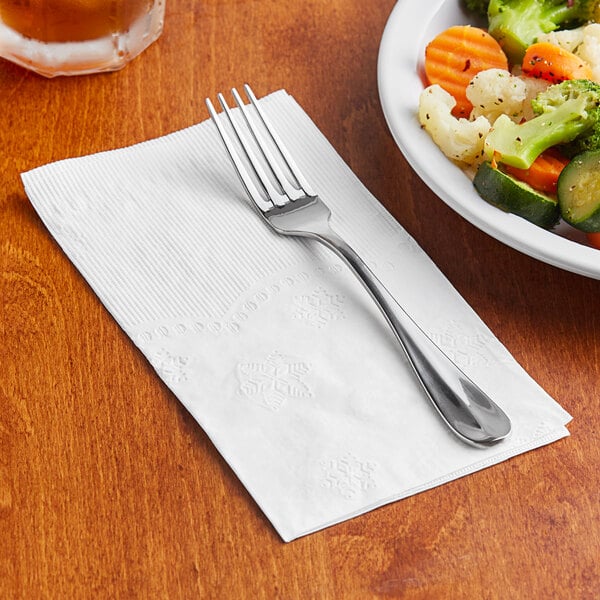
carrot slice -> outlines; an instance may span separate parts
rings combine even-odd
[[[555,195],[557,191],[557,182],[560,174],[564,167],[568,164],[569,160],[563,156],[557,151],[551,148],[540,155],[537,158],[528,169],[520,169],[506,165],[504,167],[507,173],[520,180],[528,184],[536,190],[549,194]]]
[[[522,70],[524,74],[532,77],[544,79],[552,83],[559,83],[566,80],[579,79],[593,79],[593,73],[591,67],[578,56],[554,44],[547,42],[537,42],[528,47],[525,53],[522,64]]]
[[[508,62],[506,56],[497,41],[483,29],[467,25],[456,25],[448,28],[433,38],[426,48],[424,65],[426,76],[430,84],[438,84],[455,98],[457,103],[453,110],[454,116],[467,118],[472,110],[472,105],[466,97],[466,90],[469,83],[474,76],[481,71],[493,68],[508,69]]]

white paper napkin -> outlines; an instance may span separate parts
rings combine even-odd
[[[315,242],[281,237],[271,231],[252,209],[229,162],[213,124],[209,121],[164,137],[119,150],[53,163],[23,174],[27,194],[52,235],[99,296],[102,302],[209,436],[282,537],[287,541],[483,468],[568,435],[565,425],[571,418],[520,367],[413,240],[362,185],[291,96],[280,90],[261,101],[302,169],[334,213],[333,225],[354,247],[422,328],[508,413],[514,426],[511,438],[488,450],[471,448],[450,433],[421,391],[396,341],[360,284],[335,255]]]

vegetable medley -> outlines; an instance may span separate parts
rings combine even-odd
[[[600,0],[463,0],[466,9],[486,19],[485,29],[469,25],[452,26],[439,34],[426,46],[424,66],[427,85],[419,98],[419,121],[446,156],[472,175],[475,188],[483,199],[506,211],[514,213],[544,228],[552,228],[561,218],[572,226],[586,233],[591,245],[600,248]]]

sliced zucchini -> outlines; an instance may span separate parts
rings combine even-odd
[[[563,219],[574,227],[585,232],[600,232],[600,151],[594,149],[575,156],[563,170],[558,180],[557,191],[559,205]]]
[[[556,199],[535,190],[527,184],[518,180],[496,168],[492,167],[489,162],[484,162],[479,167],[473,181],[476,190],[483,199],[503,210],[520,216],[537,225],[544,228],[551,228],[557,223],[560,217],[560,211]]]

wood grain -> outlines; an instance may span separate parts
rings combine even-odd
[[[542,264],[498,243],[461,219],[432,194],[411,170],[391,140],[379,104],[376,75],[378,44],[394,1],[308,0],[286,3],[271,0],[167,0],[166,30],[160,40],[120,73],[48,81],[6,62],[0,62],[0,307],[0,598],[279,598],[532,599],[545,598],[592,599],[600,595],[600,391],[600,283]],[[370,190],[410,232],[527,371],[574,416],[570,438],[288,544],[282,542],[199,427],[160,381],[47,233],[24,195],[19,173],[53,160],[119,147],[171,132],[207,118],[202,99],[249,81],[259,95],[284,87],[294,95]]]

